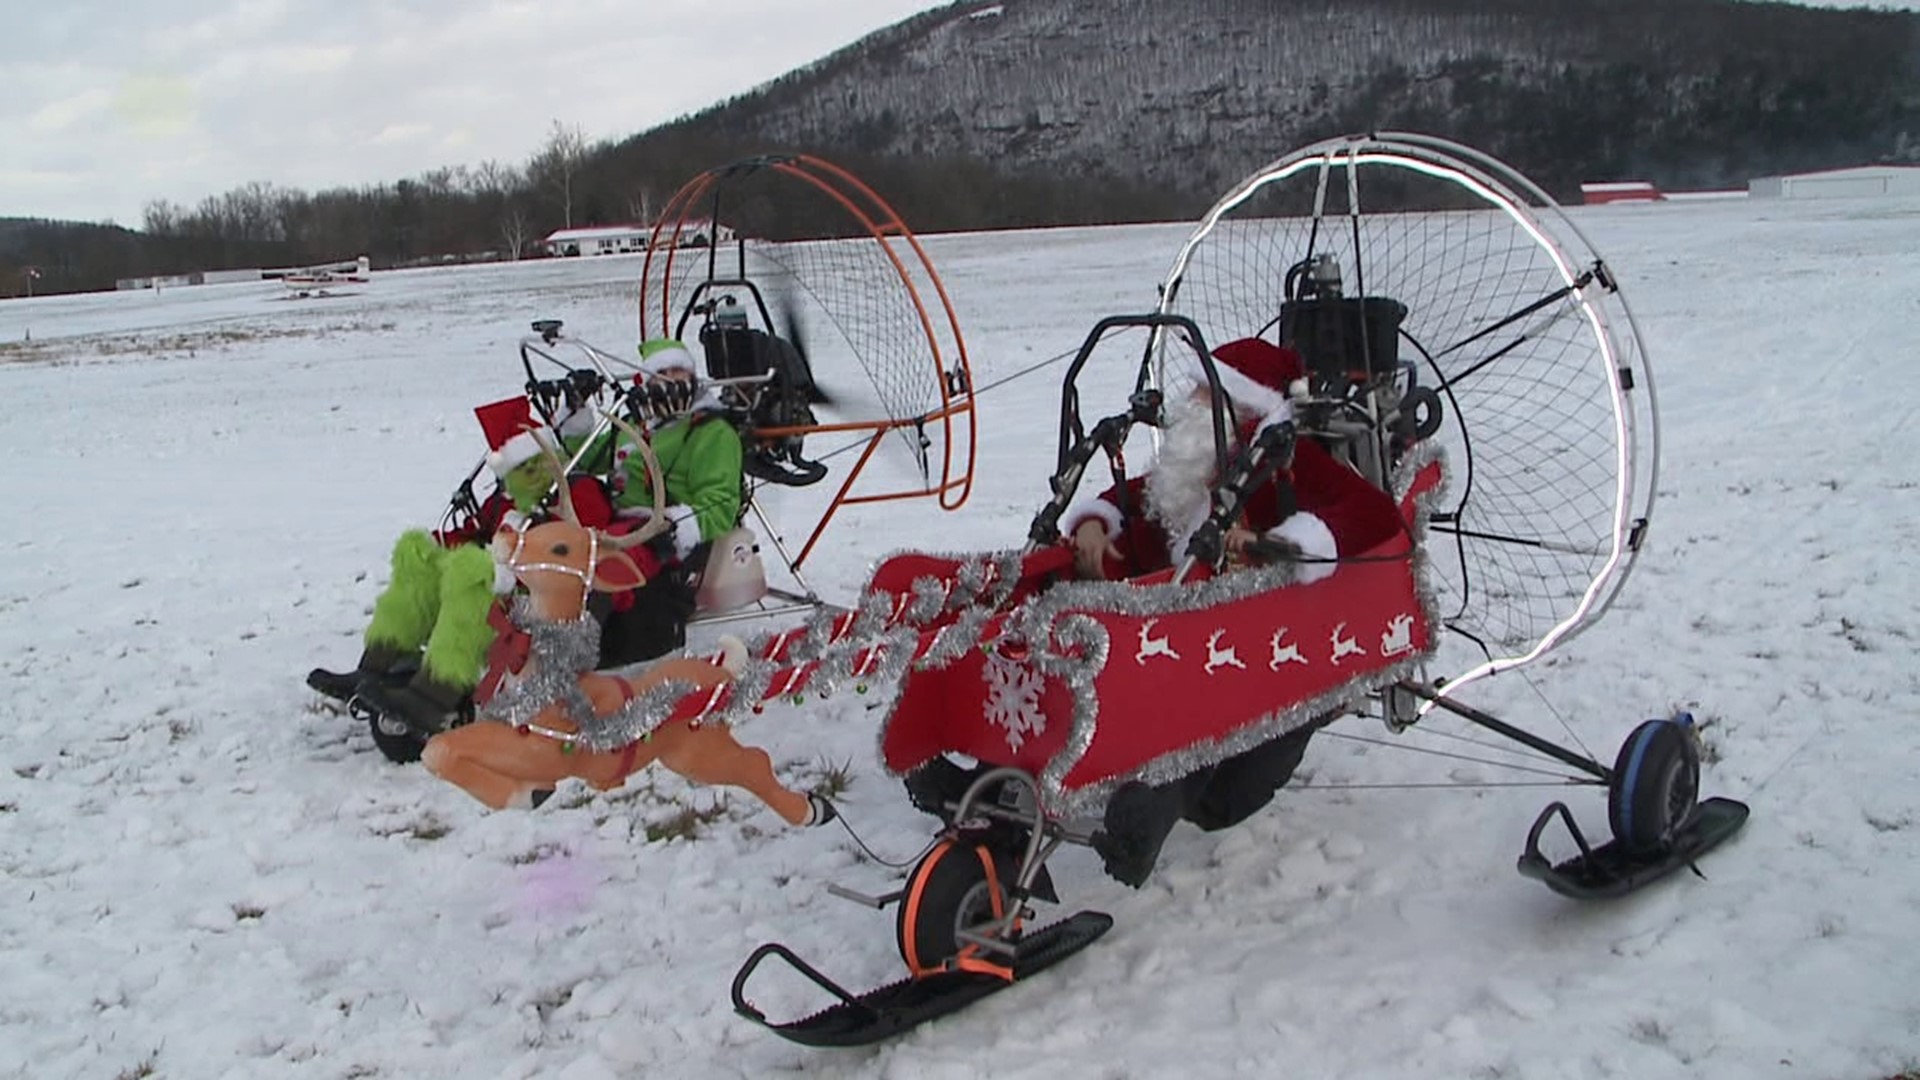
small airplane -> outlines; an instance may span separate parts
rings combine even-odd
[[[340,286],[367,284],[370,280],[370,261],[363,255],[354,261],[290,269],[281,274],[279,280],[292,296],[330,295],[332,289]]]

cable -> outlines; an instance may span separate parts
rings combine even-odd
[[[1568,785],[1590,785],[1596,783],[1592,779],[1567,776],[1546,769],[1506,762],[1485,759],[1443,751],[1405,745],[1401,743],[1328,730],[1322,733],[1326,736],[1449,759],[1544,776],[1560,778],[1558,783]],[[1504,786],[1496,784],[1436,784],[1435,786]]]
[[[852,828],[845,813],[836,806],[836,820],[856,846],[869,858],[880,865],[895,869],[906,869],[916,864],[937,846],[941,839],[938,834],[924,846],[918,853],[906,860],[897,862],[884,858],[874,851]]]

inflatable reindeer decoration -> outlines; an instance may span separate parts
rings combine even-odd
[[[723,662],[683,657],[660,660],[634,676],[590,670],[597,657],[599,626],[584,610],[590,591],[620,592],[640,587],[647,579],[630,551],[667,528],[660,468],[646,440],[622,419],[611,417],[633,440],[651,470],[654,515],[634,533],[614,536],[580,525],[564,483],[557,484],[561,517],[520,531],[505,529],[495,537],[495,554],[527,590],[514,604],[511,627],[503,628],[476,696],[476,722],[434,735],[421,755],[426,767],[494,809],[539,805],[563,778],[578,777],[600,791],[619,787],[633,773],[656,761],[697,784],[736,786],[752,793],[791,825],[820,824],[834,816],[830,803],[780,784],[765,751],[738,743],[724,723],[670,720],[650,729],[636,711],[647,704],[646,692],[670,683],[688,692],[732,681],[745,659],[745,649],[737,639],[723,638]],[[551,444],[541,443],[558,476],[565,470]]]

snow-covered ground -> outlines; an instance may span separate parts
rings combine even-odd
[[[27,1077],[915,1077],[1882,1077],[1920,1064],[1920,676],[1915,676],[1920,370],[1920,203],[1728,201],[1577,210],[1577,218],[1619,273],[1647,335],[1667,436],[1652,548],[1613,614],[1547,665],[1477,687],[1473,700],[1551,730],[1564,715],[1604,759],[1634,722],[1686,705],[1708,724],[1707,789],[1753,803],[1746,833],[1689,873],[1620,903],[1576,905],[1511,872],[1525,829],[1551,790],[1380,787],[1481,776],[1470,768],[1339,738],[1316,739],[1296,789],[1225,834],[1177,828],[1147,889],[1117,886],[1081,848],[1051,862],[1066,905],[1111,911],[1117,927],[1090,951],[969,1011],[872,1050],[820,1053],[790,1045],[733,1015],[726,996],[733,970],[759,942],[781,939],[856,988],[896,978],[892,918],[828,896],[828,881],[884,892],[894,872],[861,857],[840,829],[788,830],[756,803],[647,774],[608,796],[570,788],[537,812],[490,812],[419,768],[387,764],[356,725],[319,709],[301,679],[309,666],[350,664],[394,534],[430,520],[482,445],[469,409],[519,386],[512,348],[530,317],[559,316],[588,341],[632,347],[635,259],[606,259],[378,275],[358,296],[286,301],[261,284],[0,303],[0,506],[0,1075]],[[1072,349],[1097,316],[1145,309],[1186,228],[1161,226],[929,239],[962,319],[980,383]],[[1051,463],[1056,368],[983,395],[979,489],[958,515],[899,503],[841,521],[813,576],[831,598],[849,598],[874,558],[917,544],[944,550],[1017,546]],[[799,783],[850,761],[846,816],[881,855],[905,860],[930,834],[875,758],[876,713],[842,700],[772,710],[741,729]],[[771,975],[760,1004],[786,1017],[822,1002]],[[648,840],[685,805],[712,811],[693,839]],[[1576,791],[1576,809],[1601,828],[1601,800]]]

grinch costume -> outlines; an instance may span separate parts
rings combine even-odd
[[[512,577],[503,574],[487,544],[502,522],[523,525],[543,517],[542,504],[553,485],[552,468],[541,448],[542,426],[533,420],[528,398],[518,396],[474,410],[490,442],[487,462],[500,484],[467,527],[438,534],[419,529],[405,531],[394,545],[389,583],[376,600],[355,670],[344,673],[315,668],[306,680],[313,689],[338,700],[358,699],[426,734],[444,727],[476,685],[496,632],[488,619],[497,595],[513,588]],[[571,479],[568,490],[583,524],[603,528],[611,518],[611,506],[600,483],[586,476]],[[414,674],[402,685],[390,685],[386,675],[411,670]],[[560,439],[576,435],[563,424]]]

